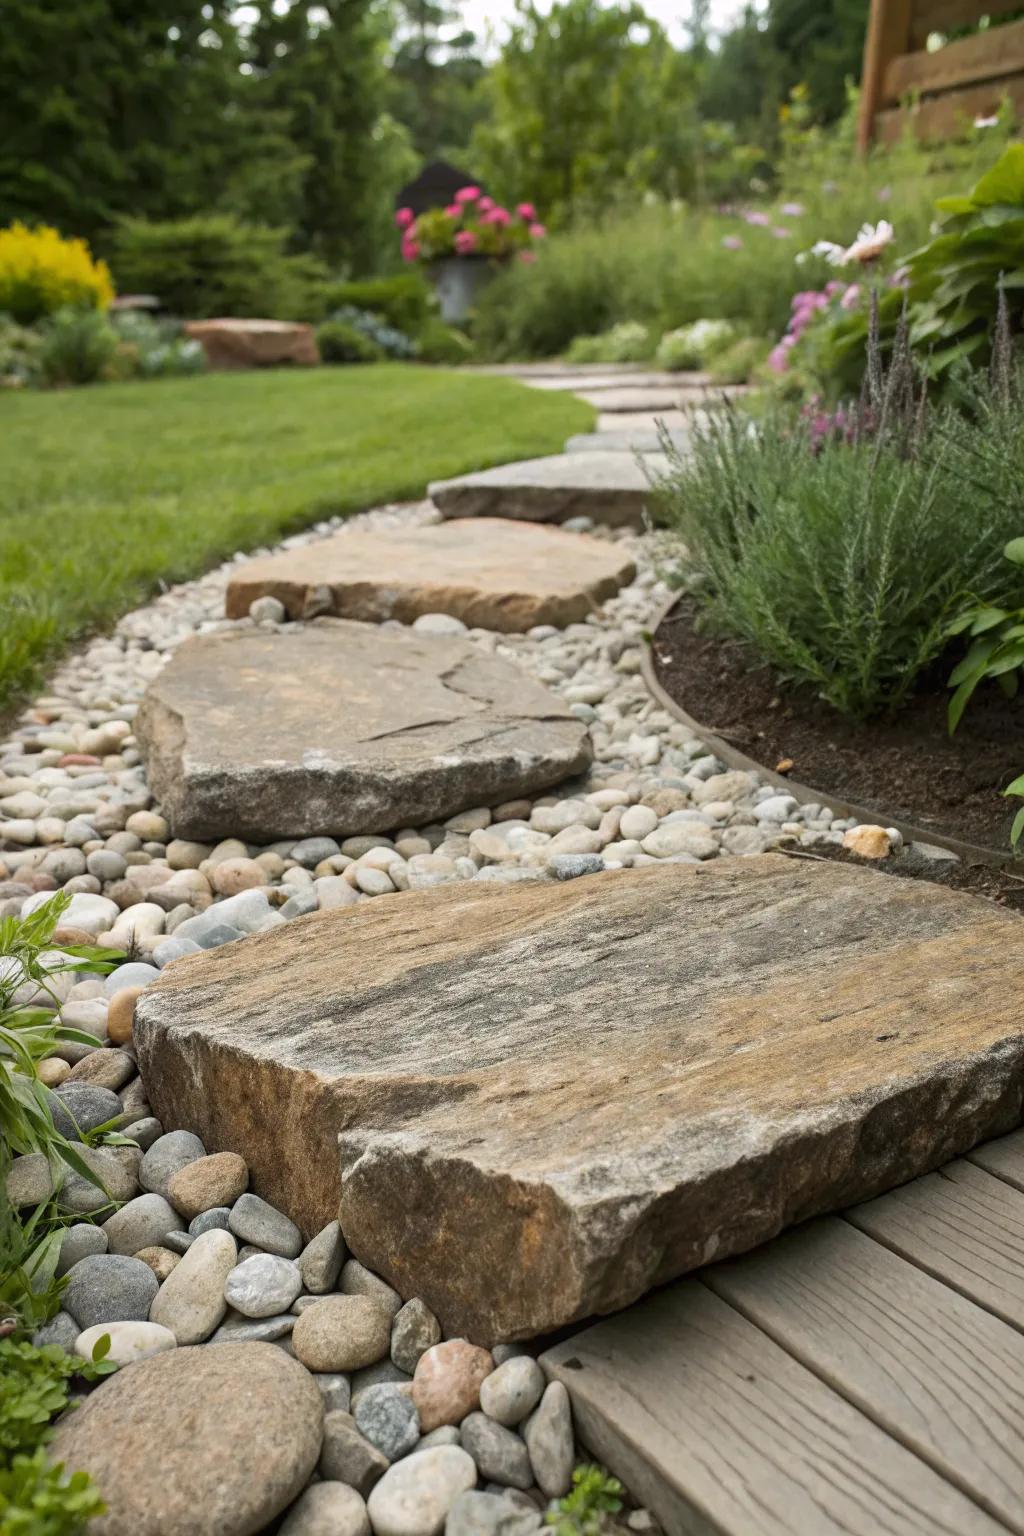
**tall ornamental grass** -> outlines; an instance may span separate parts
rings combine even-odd
[[[512,264],[483,293],[473,335],[480,353],[499,358],[542,357],[564,352],[575,337],[605,331],[621,321],[640,322],[660,334],[704,318],[725,318],[758,335],[778,335],[786,328],[794,289],[821,286],[835,272],[821,259],[798,266],[794,258],[822,239],[848,244],[863,224],[887,218],[896,225],[895,255],[902,257],[928,241],[935,199],[988,170],[1006,142],[1003,128],[978,129],[967,142],[927,148],[906,141],[861,160],[854,154],[847,125],[833,132],[804,134],[792,145],[782,168],[779,190],[771,202],[752,190],[750,202],[724,211],[699,210],[682,205],[614,206],[601,219],[550,235],[533,265]]]
[[[777,413],[756,425],[733,410],[723,410],[697,432],[690,456],[675,454],[660,493],[664,516],[685,547],[695,592],[707,626],[749,645],[752,663],[768,663],[784,681],[808,686],[840,713],[858,718],[897,711],[949,643],[949,625],[966,597],[1007,607],[1024,604],[1024,571],[1002,558],[1006,542],[1024,530],[1024,412],[985,384],[972,389],[966,415],[947,405],[931,418],[909,394],[904,412],[873,407],[858,429],[842,417],[793,419]]]

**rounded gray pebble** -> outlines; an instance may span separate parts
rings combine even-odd
[[[47,1094],[55,1128],[69,1140],[77,1141],[81,1139],[80,1132],[86,1133],[122,1115],[122,1104],[116,1093],[108,1089],[81,1082],[66,1082]]]
[[[106,1253],[108,1249],[108,1238],[106,1233],[101,1227],[87,1223],[71,1225],[63,1231],[55,1274],[58,1278],[68,1273],[73,1266],[89,1255]]]
[[[109,1241],[109,1253],[131,1255],[151,1246],[165,1245],[166,1235],[184,1231],[184,1224],[179,1215],[163,1196],[155,1193],[147,1193],[130,1200],[103,1223],[103,1229]]]
[[[80,1332],[99,1323],[118,1321],[148,1321],[150,1308],[159,1288],[157,1277],[144,1261],[126,1255],[94,1254],[81,1259],[69,1273],[68,1283],[62,1297],[63,1307],[80,1325]]]
[[[524,1490],[532,1486],[534,1478],[527,1446],[514,1432],[491,1419],[485,1413],[473,1412],[460,1423],[460,1443],[473,1458],[481,1475],[489,1481]]]
[[[248,1318],[265,1318],[285,1312],[295,1300],[302,1287],[302,1278],[297,1264],[293,1261],[271,1253],[265,1253],[251,1257],[235,1267],[226,1278],[224,1294],[226,1302]]]
[[[366,1388],[360,1393],[352,1411],[357,1427],[367,1440],[393,1462],[410,1452],[420,1439],[419,1421],[416,1408],[407,1392],[398,1384],[386,1383]]]
[[[190,1223],[188,1227],[189,1236],[196,1237],[206,1231],[215,1229],[228,1230],[230,1214],[230,1207],[214,1207],[197,1215]]]
[[[104,979],[104,994],[109,998],[124,987],[133,986],[145,987],[158,978],[159,972],[156,967],[142,962],[130,962],[118,967]]]
[[[206,1150],[200,1138],[187,1131],[180,1130],[163,1134],[153,1142],[143,1157],[139,1173],[139,1180],[145,1190],[166,1196],[171,1177],[182,1168],[206,1155]]]
[[[251,1193],[243,1193],[231,1209],[228,1229],[242,1242],[251,1243],[268,1253],[291,1259],[298,1258],[303,1246],[301,1232],[289,1218],[260,1197]]]

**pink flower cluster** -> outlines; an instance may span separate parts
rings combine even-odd
[[[828,308],[832,301],[838,297],[840,306],[845,309],[852,309],[858,300],[860,290],[857,284],[848,285],[840,281],[830,280],[822,290],[803,290],[794,294],[791,303],[791,315],[785,333],[768,356],[768,366],[774,372],[780,374],[788,370],[789,354],[816,314]]]
[[[525,235],[530,242],[545,238],[547,228],[537,220],[536,207],[530,202],[518,203],[514,214],[472,184],[458,190],[450,204],[442,210],[431,210],[423,222],[433,224],[430,234],[418,235],[418,222],[412,209],[404,207],[396,211],[395,222],[401,233],[402,258],[407,262],[415,261],[425,254],[429,260],[443,253],[446,240],[451,239],[451,248],[458,256],[470,256],[478,253],[487,256],[508,254],[508,248],[500,240],[497,245],[486,232],[491,228],[497,231],[510,230],[519,221],[512,243],[522,247]],[[444,218],[459,227],[444,233],[438,250],[437,212],[443,212]],[[535,261],[535,253],[527,247],[518,249],[519,260]]]

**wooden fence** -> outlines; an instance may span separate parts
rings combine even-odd
[[[966,122],[995,113],[1005,97],[1024,119],[1024,20],[999,22],[1001,17],[1024,8],[1023,0],[889,0],[872,0],[864,58],[858,141],[862,151],[874,141],[890,142],[899,136],[908,121],[921,139],[938,139],[954,135]],[[933,52],[926,51],[927,37],[974,24],[984,15],[993,23],[985,30],[948,43]]]

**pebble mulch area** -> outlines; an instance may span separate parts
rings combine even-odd
[[[290,1220],[247,1189],[248,1169],[238,1152],[208,1151],[192,1134],[164,1131],[150,1113],[130,1042],[135,999],[169,961],[312,912],[466,879],[500,883],[571,878],[668,859],[689,862],[842,839],[852,825],[726,767],[649,697],[640,674],[643,636],[666,599],[656,534],[592,529],[585,522],[566,526],[625,541],[638,566],[638,579],[583,623],[516,636],[470,630],[472,641],[517,663],[562,695],[591,731],[595,762],[585,777],[537,799],[466,810],[444,823],[336,840],[323,834],[260,849],[229,838],[215,847],[175,839],[149,792],[131,728],[141,694],[176,645],[197,631],[220,626],[230,565],[170,591],[67,660],[0,746],[0,916],[30,912],[61,886],[74,895],[56,942],[98,942],[126,951],[129,959],[104,980],[53,977],[64,1021],[98,1036],[100,1047],[65,1043],[39,1067],[61,1129],[76,1136],[119,1116],[133,1145],[82,1149],[119,1209],[108,1215],[97,1187],[69,1170],[58,1193],[61,1206],[81,1218],[64,1236],[59,1269],[69,1277],[62,1310],[40,1335],[87,1353],[101,1333],[111,1333],[113,1359],[127,1363],[197,1343],[256,1341],[286,1350],[314,1376],[326,1414],[317,1470],[280,1528],[294,1536],[319,1532],[524,1536],[541,1524],[548,1501],[567,1493],[576,1456],[568,1397],[519,1345],[488,1351],[442,1336],[437,1321],[419,1299],[405,1301],[347,1254],[336,1222],[305,1244]],[[54,1192],[45,1158],[18,1157],[8,1182],[13,1204],[31,1206]],[[425,504],[378,509],[346,525],[392,528],[436,516]],[[270,598],[240,623],[273,625],[284,615]],[[422,630],[463,631],[460,621],[432,614],[415,621]],[[324,538],[343,525],[333,520],[286,544]],[[656,1529],[645,1511],[632,1511],[627,1524],[634,1531]]]

